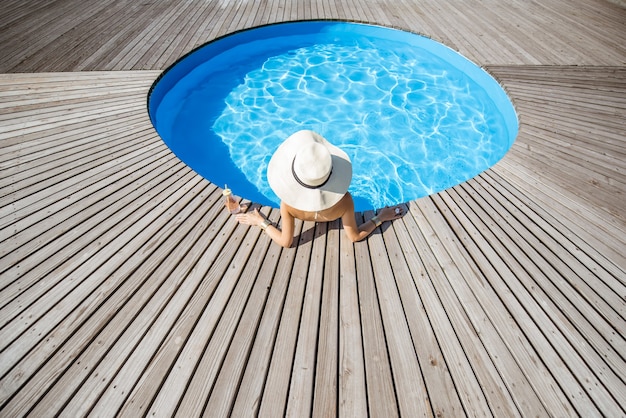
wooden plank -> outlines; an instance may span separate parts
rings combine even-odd
[[[456,239],[447,239],[444,243],[448,255],[439,257],[450,257],[458,267],[459,275],[448,273],[450,288],[459,299],[460,303],[489,356],[485,361],[492,362],[506,387],[503,398],[508,398],[507,393],[511,393],[511,397],[508,401],[512,410],[505,414],[540,415],[545,412],[540,399],[536,394],[519,366],[514,354],[509,351],[518,349],[508,347],[507,341],[515,341],[519,345],[524,336],[519,334],[509,335],[507,339],[502,336],[502,329],[516,328],[515,324],[511,321],[501,306],[493,307],[491,289],[484,285],[485,281],[482,271],[483,267],[474,262],[475,258],[470,259],[464,252],[468,245],[465,241],[462,247],[458,244]],[[491,400],[490,404],[494,414],[498,415],[502,412],[499,408],[507,408],[502,400]],[[446,192],[431,196],[434,203],[438,203],[440,196],[445,196]],[[483,369],[489,370],[491,367],[482,366],[477,374],[480,380]],[[443,215],[447,217],[447,208],[437,205]],[[439,231],[444,227],[433,224],[434,229]],[[455,225],[449,219],[448,225]],[[521,356],[527,356],[525,350]],[[493,389],[486,392],[492,393]],[[532,354],[537,355],[530,349]],[[488,401],[491,396],[487,395]]]
[[[86,171],[76,178],[53,178],[45,180],[44,185],[49,187],[41,189],[35,185],[39,190],[33,192],[0,207],[0,217],[12,220],[21,219],[33,214],[37,214],[42,208],[48,208],[52,212],[72,204],[83,194],[87,195],[96,190],[100,189],[104,184],[108,183],[107,178],[111,170],[124,164],[130,164],[151,154],[158,157],[164,146],[162,143],[144,144],[143,149],[141,144],[135,144],[128,149],[123,149],[109,155],[106,160]]]
[[[2,23],[8,27],[12,26],[12,24],[28,19],[29,15],[33,14],[40,8],[46,6],[35,2],[24,3],[14,0],[8,0],[3,3]],[[0,39],[0,42],[4,42],[16,34],[11,33],[7,30],[2,32]]]
[[[2,346],[4,350],[0,355],[0,368],[8,367],[23,356],[35,345],[45,338],[46,334],[68,315],[86,315],[79,310],[74,312],[76,305],[93,292],[92,285],[100,280],[100,275],[93,273],[102,265],[114,270],[116,260],[123,259],[129,255],[120,252],[120,247],[135,249],[134,245],[141,240],[141,233],[149,234],[159,227],[159,223],[144,215],[152,211],[156,219],[167,214],[166,210],[177,202],[185,192],[185,178],[179,179],[183,184],[172,192],[165,191],[153,197],[151,202],[160,206],[143,208],[134,214],[139,219],[122,232],[116,231],[114,239],[107,245],[94,249],[92,255],[88,252],[80,253],[70,260],[78,265],[69,270],[64,263],[55,270],[55,277],[65,278],[26,309],[21,321],[10,322],[3,330]],[[54,345],[54,340],[50,341]]]
[[[311,257],[312,243],[314,235],[314,222],[304,222],[303,231],[300,235],[295,261],[289,279],[290,284],[288,289],[272,354],[272,360],[269,367],[259,409],[259,416],[272,416],[283,415],[286,410],[291,379],[294,372],[294,367],[300,367],[294,364],[294,359],[296,354],[298,333],[306,293],[307,277]]]
[[[97,119],[103,112],[112,115],[122,115],[142,108],[137,104],[128,104],[110,103],[108,108],[99,107],[94,104],[83,109],[79,115],[61,111],[56,116],[53,112],[48,118],[47,115],[37,115],[37,112],[32,112],[31,118],[25,118],[18,123],[7,123],[0,126],[0,141],[14,136],[16,131],[27,134],[37,132],[41,132],[48,127],[54,127],[66,124],[69,122],[78,122]]]
[[[29,18],[21,21],[19,27],[8,27],[7,34],[12,33],[9,43],[5,40],[1,45],[8,45],[19,46],[13,48],[4,54],[9,62],[25,64],[28,58],[60,38],[71,28],[75,26],[71,23],[77,19],[75,12],[74,4],[66,4],[53,7],[47,7],[39,9],[36,13],[30,15]],[[84,12],[78,20],[89,19],[107,5],[99,4],[97,5],[85,5]],[[29,70],[21,70],[24,72]]]
[[[215,39],[233,32],[241,28],[232,25],[233,20],[237,17],[238,5],[239,1],[230,4],[226,9],[220,9],[220,15],[214,21],[211,29],[207,33],[207,39]]]
[[[421,253],[430,279],[418,282],[418,292],[423,295],[425,307],[437,335],[447,365],[454,382],[476,381],[470,385],[464,385],[466,391],[458,393],[465,410],[488,415],[502,415],[515,416],[519,414],[512,399],[478,335],[479,333],[464,306],[458,300],[464,298],[456,294],[452,284],[463,279],[464,274],[481,278],[479,271],[463,272],[464,265],[459,266],[446,250],[446,241],[452,240],[453,236],[445,232],[449,228],[439,216],[438,210],[434,207],[430,198],[418,200],[409,206],[413,217],[421,221],[415,225],[410,225],[411,229],[420,228],[411,233],[417,248],[432,248]]]
[[[359,309],[359,299],[356,269],[354,244],[348,240],[346,234],[340,231],[339,288],[340,305],[339,310],[339,348],[338,415],[343,417],[362,416],[367,416],[367,395],[363,340],[363,329],[362,318]]]
[[[249,28],[247,22],[254,20],[254,16],[259,12],[258,5],[255,5],[254,2],[242,2],[245,3],[238,7],[237,12],[234,18],[232,19],[230,28],[236,28],[236,30],[246,29]],[[234,31],[229,29],[228,32]]]
[[[534,345],[542,346],[536,342],[543,339],[538,326],[533,329],[534,323],[527,313],[526,309],[532,309],[533,302],[528,300],[530,296],[523,288],[506,285],[507,281],[516,284],[515,277],[524,274],[520,265],[506,267],[504,259],[508,262],[511,257],[504,257],[496,252],[505,250],[494,243],[481,231],[485,227],[479,222],[466,219],[464,214],[468,213],[464,208],[448,204],[448,208],[443,207],[442,212],[463,242],[463,247],[467,249],[479,265],[493,291],[487,286],[481,283],[480,290],[475,293],[483,305],[499,304],[500,299],[505,306],[493,306],[488,308],[487,312],[491,312],[490,316],[509,347],[497,355],[498,360],[507,357],[507,349],[516,359],[510,364],[519,364],[535,391],[514,398],[522,401],[518,407],[523,411],[541,410],[541,407],[532,402],[538,395],[551,415],[572,415],[572,407],[567,397],[557,385],[552,383],[553,379],[548,369],[539,360],[545,351],[535,351]],[[514,395],[520,390],[527,391],[528,387],[523,381],[519,381],[509,388]],[[504,366],[507,374],[514,369],[510,366]],[[446,200],[447,194],[442,192],[441,198]],[[508,280],[498,280],[499,276]],[[518,324],[525,324],[521,328]]]
[[[415,284],[427,278],[427,273],[420,257],[420,251],[414,246],[406,226],[402,220],[392,222],[394,237],[391,233],[390,225],[385,233],[385,241],[404,310],[406,314],[414,349],[418,359],[433,414],[437,416],[458,416],[463,414],[463,408],[446,364],[438,342],[417,288]],[[408,211],[407,205],[404,211]]]
[[[155,40],[164,28],[168,28],[165,22],[172,17],[183,2],[178,1],[174,2],[162,3],[157,6],[156,13],[149,11],[153,19],[145,20],[138,20],[134,21],[132,26],[136,26],[137,36],[130,38],[124,47],[117,49],[117,54],[109,59],[109,65],[111,65],[113,70],[130,69],[143,69],[140,67],[136,67],[138,57],[142,57],[144,53],[155,45]]]
[[[515,187],[522,195],[527,194],[533,197],[533,203],[539,212],[550,211],[559,215],[558,223],[566,226],[566,230],[571,230],[577,237],[583,237],[586,242],[597,248],[602,248],[601,252],[609,263],[615,263],[619,270],[625,271],[626,265],[626,259],[623,253],[617,249],[623,247],[621,236],[619,224],[609,225],[615,221],[609,216],[599,214],[597,209],[587,202],[574,199],[567,199],[559,195],[561,191],[555,184],[547,185],[523,165],[514,163],[507,158],[500,161],[494,169],[498,176],[504,179]],[[572,219],[585,219],[584,224],[572,222]],[[599,240],[598,231],[602,231],[602,238]]]
[[[193,342],[194,331],[199,325],[200,318],[207,319],[207,329],[212,330],[217,318],[209,318],[203,317],[212,298],[221,296],[228,290],[225,286],[220,287],[220,274],[226,270],[236,247],[241,238],[236,236],[231,240],[237,224],[221,206],[214,222],[210,222],[208,233],[212,234],[207,246],[194,250],[196,263],[183,266],[186,273],[185,283],[168,302],[171,309],[165,309],[160,313],[151,335],[143,339],[117,375],[115,381],[115,390],[106,392],[98,401],[92,412],[97,415],[112,410],[131,415],[144,414],[150,409],[164,382],[172,383],[177,377],[170,374],[173,363],[188,371],[193,368],[199,356],[193,356],[189,362],[182,354],[194,349]],[[176,398],[174,405],[178,403],[182,388],[177,388],[172,392]],[[123,397],[118,393],[125,393]]]
[[[387,351],[387,343],[382,318],[381,310],[378,300],[370,252],[366,242],[354,243],[354,249],[358,289],[358,295],[361,314],[361,320],[366,381],[368,408],[368,415],[392,417],[399,416],[398,407],[392,378],[390,361]],[[365,220],[357,215],[357,223],[359,224]]]
[[[572,345],[578,346],[579,352],[584,352],[589,345],[593,345],[597,353],[602,353],[602,360],[594,353],[588,353],[587,362],[593,365],[592,369],[600,371],[608,382],[616,369],[622,380],[624,377],[621,372],[626,364],[623,364],[623,354],[626,350],[625,339],[619,335],[619,329],[626,327],[623,317],[622,301],[620,297],[611,292],[594,291],[587,283],[593,285],[595,279],[590,276],[581,281],[575,273],[569,271],[561,272],[551,271],[551,267],[544,264],[542,258],[551,256],[549,251],[539,251],[535,252],[524,250],[529,260],[521,260],[520,264],[527,266],[527,270],[532,271],[531,259],[546,278],[537,282],[533,289],[544,289],[548,294],[551,302],[557,305],[554,309],[555,315],[563,315],[568,319],[554,322],[564,324],[564,335],[576,335],[578,330],[582,334],[581,338],[571,338]],[[514,232],[508,231],[504,220],[496,217],[496,224],[507,232],[503,235],[511,238],[511,242],[505,246],[512,248],[517,240]],[[525,228],[521,224],[512,226],[517,233],[523,234]],[[570,267],[578,262],[572,257],[563,259]],[[519,237],[530,243],[535,240],[531,237]],[[466,202],[471,201],[468,196],[461,194],[461,198]],[[574,325],[576,329],[567,329],[570,322]],[[593,288],[597,289],[601,287],[601,283],[597,283]],[[553,259],[550,263],[553,266],[559,263]],[[613,366],[607,369],[606,360]],[[475,213],[480,213],[480,209],[475,208]],[[518,244],[523,250],[524,244]],[[499,237],[504,234],[498,233]]]
[[[149,201],[148,191],[153,190],[159,185],[167,187],[171,185],[174,179],[184,176],[187,170],[181,171],[182,167],[173,167],[166,161],[157,161],[155,165],[163,162],[162,171],[157,167],[147,166],[153,170],[148,177],[127,184],[118,190],[108,190],[109,195],[95,195],[93,201],[85,205],[81,211],[73,212],[77,209],[71,206],[72,212],[59,214],[59,222],[53,227],[36,235],[24,245],[19,246],[11,240],[5,244],[12,251],[1,260],[5,267],[3,287],[1,292],[3,325],[21,312],[34,301],[43,295],[63,277],[50,274],[63,264],[80,264],[79,260],[69,261],[74,254],[89,250],[93,240],[99,238],[100,245],[106,242],[106,236],[98,230],[98,226],[112,228],[124,219],[132,217],[132,209],[139,207]],[[127,211],[120,211],[119,204],[125,204]],[[73,230],[74,234],[65,234],[66,230]],[[35,232],[44,228],[30,228]]]
[[[388,258],[389,254],[380,233],[377,231],[369,237],[367,242],[369,247],[375,279],[375,283],[385,335],[400,415],[425,416],[431,416],[432,412],[425,388],[424,382],[415,351],[411,343],[411,337],[407,322],[406,315],[402,308],[402,303],[398,293],[396,279]],[[373,398],[371,402],[377,402]]]
[[[204,183],[203,188],[179,215],[188,222],[180,223],[175,217],[163,226],[156,235],[145,243],[142,249],[133,255],[100,286],[111,286],[111,295],[94,308],[89,320],[82,323],[62,345],[62,349],[57,350],[35,374],[12,402],[27,400],[29,391],[34,400],[38,394],[43,393],[39,387],[52,380],[56,383],[49,392],[36,401],[36,408],[31,412],[44,414],[62,410],[66,415],[76,415],[89,409],[97,398],[109,385],[103,383],[102,376],[111,376],[110,370],[117,371],[127,359],[130,353],[144,335],[144,329],[154,321],[156,312],[163,308],[174,290],[181,284],[183,277],[166,274],[177,265],[167,261],[168,256],[177,262],[188,249],[187,243],[197,242],[206,226],[201,220],[207,211],[202,205],[211,205],[211,201],[221,197],[215,187]],[[22,362],[22,369],[14,369],[13,373],[23,373],[38,363],[37,357],[45,350],[37,350],[29,354]],[[50,335],[63,335],[65,327],[61,324]],[[96,334],[98,344],[90,344]],[[85,300],[84,305],[89,311],[89,303]],[[118,287],[107,285],[117,282]],[[68,317],[67,323],[75,319]]]
[[[271,15],[276,12],[275,4],[279,0],[259,0],[259,11],[255,15],[255,20],[249,26],[258,26],[262,25],[267,24],[275,20]]]
[[[580,200],[593,199],[598,211],[605,211],[613,214],[612,218],[617,226],[621,226],[626,225],[626,220],[621,216],[621,212],[617,209],[619,206],[619,202],[623,201],[624,195],[620,189],[619,184],[613,185],[607,181],[602,184],[594,178],[596,176],[595,172],[589,174],[586,169],[575,166],[568,166],[566,161],[558,157],[548,158],[541,156],[539,152],[533,152],[533,155],[529,157],[535,161],[534,170],[538,176],[552,179],[553,187],[558,187],[560,193],[572,200]],[[517,157],[511,156],[508,160],[513,160]]]
[[[21,116],[18,114],[33,109],[41,109],[42,103],[47,107],[51,107],[57,102],[72,104],[93,102],[94,98],[99,97],[108,101],[114,99],[126,99],[135,94],[144,94],[146,89],[143,85],[139,85],[135,82],[130,83],[126,86],[117,86],[118,88],[114,90],[107,86],[101,88],[93,87],[94,88],[77,89],[73,91],[67,89],[65,85],[60,85],[56,87],[47,88],[46,91],[38,94],[29,94],[27,99],[21,99],[21,96],[28,92],[17,88],[11,91],[3,90],[0,106],[0,120],[8,120],[11,118]],[[63,99],[59,100],[57,95],[61,91],[65,93]]]
[[[31,154],[26,157],[18,155],[17,167],[13,170],[6,170],[10,178],[2,182],[1,195],[8,200],[9,196],[13,202],[17,202],[23,196],[38,192],[63,179],[74,176],[79,178],[89,175],[90,171],[95,167],[111,158],[111,147],[115,148],[120,153],[129,153],[145,138],[146,130],[134,131],[130,129],[126,131],[112,131],[108,142],[106,136],[100,134],[92,136],[93,140],[90,143],[89,138],[82,138],[72,142],[70,146],[56,150],[52,147],[53,151],[58,151],[56,159],[46,158],[44,151]],[[24,160],[33,159],[30,163]],[[21,206],[17,204],[16,210]],[[41,158],[36,157],[41,154]]]
[[[8,176],[0,181],[0,198],[11,194],[13,199],[17,200],[17,195],[28,195],[28,189],[35,190],[44,188],[39,184],[53,177],[71,176],[79,174],[84,168],[78,168],[84,164],[87,168],[95,161],[100,161],[107,153],[111,154],[111,148],[118,148],[123,149],[131,146],[135,139],[145,137],[146,130],[137,131],[127,128],[125,129],[111,129],[108,136],[102,132],[98,132],[91,136],[83,135],[63,147],[50,147],[48,152],[53,151],[56,158],[52,159],[46,154],[44,150],[31,153],[26,156],[18,154],[13,160],[17,160],[12,167],[2,171]],[[71,174],[67,171],[72,171],[78,174]],[[73,168],[68,170],[68,166]]]
[[[337,408],[339,400],[339,367],[340,323],[340,286],[341,280],[346,279],[340,275],[341,242],[346,241],[346,237],[340,229],[341,223],[339,219],[328,224],[325,233],[327,237],[327,249],[325,253],[323,283],[319,325],[319,336],[317,346],[317,351],[314,392],[312,410],[312,415],[319,417],[338,416],[339,412]]]
[[[250,355],[247,362],[245,371],[240,384],[232,411],[232,416],[258,415],[260,402],[264,389],[280,324],[281,315],[290,283],[290,275],[296,259],[297,250],[289,249],[281,252],[268,298]],[[302,230],[303,222],[296,222],[295,233],[299,234]]]
[[[573,369],[573,376],[586,375],[585,381],[588,385],[583,385],[583,389],[588,393],[574,403],[575,408],[582,411],[589,407],[589,398],[598,397],[597,401],[605,408],[609,409],[614,407],[619,408],[601,388],[596,376],[591,376],[591,369],[587,369],[572,345],[576,346],[577,342],[574,338],[568,341],[566,337],[574,330],[570,330],[559,332],[555,330],[548,334],[554,348],[558,352],[564,352],[561,356],[567,366]],[[558,277],[558,274],[550,273],[547,266],[540,261],[537,254],[514,254],[514,258],[521,257],[529,257],[528,261],[523,259],[518,261],[528,271],[535,282],[528,286],[536,295],[550,277]],[[565,325],[569,322],[550,318],[550,315],[561,316],[566,308],[557,305],[551,312],[546,312],[549,318],[539,318],[535,319],[545,329],[551,328],[553,323],[557,327],[561,324]],[[576,399],[580,394],[578,383],[573,380],[568,384],[562,383],[570,393],[570,399]],[[537,303],[542,305],[544,310],[553,298],[560,297],[557,289],[544,296]],[[559,371],[552,372],[557,379],[567,379],[571,376],[558,376]],[[520,242],[519,238],[506,247],[510,251],[514,251],[514,242]],[[521,289],[514,292],[517,296],[522,294]],[[591,361],[593,356],[586,355],[587,361]],[[501,225],[503,222],[491,222],[495,225]],[[603,362],[596,357],[596,367],[599,366],[598,361]],[[538,263],[541,267],[534,267],[533,262]],[[513,271],[520,271],[520,275],[522,270],[518,267]],[[533,314],[540,315],[539,309]],[[587,413],[591,413],[591,409],[587,409]],[[489,216],[482,216],[483,220]]]
[[[64,31],[59,37],[48,36],[49,43],[41,50],[28,56],[21,64],[27,64],[30,71],[38,71],[42,68],[55,69],[65,66],[72,66],[79,62],[94,49],[98,49],[103,38],[108,36],[115,31],[110,26],[111,21],[118,20],[121,27],[127,26],[132,18],[137,5],[114,2],[101,9],[95,10],[93,14],[86,19],[82,17],[74,21],[72,26],[63,27]],[[53,50],[65,53],[58,53],[51,57],[41,51]],[[72,13],[72,9],[67,12]],[[77,51],[79,53],[71,53]]]
[[[157,19],[158,15],[162,13],[161,5],[151,4],[150,7],[144,7],[141,4],[133,3],[133,8],[119,16],[119,19],[112,19],[107,22],[109,26],[102,31],[108,34],[101,39],[92,41],[90,50],[82,59],[74,64],[74,71],[90,71],[101,68],[98,64],[105,62],[109,64],[106,69],[111,70],[110,63],[115,59],[119,59],[120,50],[124,49],[135,38],[142,35],[142,31],[147,23]],[[155,65],[151,69],[162,69],[165,67]],[[175,5],[171,1],[167,5]],[[183,55],[180,52],[178,56]],[[140,58],[137,54],[135,57]],[[151,40],[145,42],[151,42]]]
[[[192,33],[188,45],[190,46],[184,46],[184,50],[190,50],[206,43],[216,38],[218,35],[212,35],[212,30],[220,24],[228,20],[222,15],[223,11],[222,5],[216,4],[211,10],[209,15],[205,18],[203,20],[202,24],[195,33]],[[181,54],[172,54],[172,61],[179,58]],[[181,45],[181,49],[183,49],[183,45]]]
[[[624,33],[620,26],[626,13],[624,9],[607,4],[589,4],[579,0],[567,7],[555,1],[540,4],[512,1],[502,4],[492,1],[486,3],[474,2],[470,7],[447,4],[434,5],[421,1],[385,2],[373,4],[360,0],[339,2],[338,6],[309,3],[293,4],[283,0],[268,2],[171,2],[161,4],[105,1],[86,7],[75,0],[67,0],[62,6],[55,3],[55,7],[34,8],[27,18],[15,18],[15,14],[8,13],[0,17],[10,42],[4,42],[5,60],[0,72],[41,71],[46,68],[60,71],[106,69],[161,68],[199,44],[198,39],[208,39],[249,26],[250,18],[262,23],[320,17],[331,17],[353,20],[364,20],[383,25],[395,25],[432,36],[480,63],[531,64],[622,65]],[[207,36],[207,25],[218,28]],[[211,7],[210,15],[203,15],[203,9]],[[454,26],[444,24],[451,19],[458,23]],[[67,51],[72,51],[67,60],[62,60]],[[30,2],[23,7],[33,7]],[[196,24],[203,19],[206,24]],[[574,9],[582,12],[570,13]]]
[[[72,131],[72,126],[65,126],[59,134],[40,140],[33,140],[30,146],[25,146],[21,149],[17,146],[7,152],[7,158],[2,164],[2,172],[12,178],[22,181],[22,178],[26,178],[40,172],[37,168],[45,164],[54,167],[59,164],[56,160],[72,153],[91,148],[101,146],[102,142],[106,142],[101,131],[108,128],[111,132],[111,140],[115,141],[124,137],[129,138],[128,144],[120,148],[130,147],[138,142],[137,137],[145,139],[147,135],[152,137],[150,130],[142,123],[135,127],[137,118],[119,118],[128,124],[126,133],[110,126],[110,121],[105,120],[95,125],[95,129],[83,130],[86,125],[77,125],[77,132]],[[10,182],[3,178],[3,187],[10,186]],[[58,158],[49,157],[51,152],[60,154]],[[94,137],[94,141],[89,143],[88,137]],[[46,148],[49,153],[46,157]],[[73,134],[67,134],[70,130]]]
[[[470,181],[466,187],[458,187],[457,191],[463,189],[468,191],[487,213],[491,210],[498,213],[500,228],[507,229],[509,224],[513,231],[507,230],[507,236],[513,237],[517,234],[523,235],[525,241],[536,249],[536,255],[547,259],[554,268],[576,292],[571,294],[569,299],[579,299],[592,306],[598,313],[612,328],[619,329],[626,326],[624,319],[626,315],[625,307],[620,306],[623,299],[622,295],[626,294],[626,286],[619,283],[615,276],[604,271],[600,265],[591,262],[583,263],[584,258],[578,254],[580,250],[576,251],[566,249],[565,244],[568,239],[552,228],[553,236],[548,235],[546,229],[537,226],[534,220],[518,214],[509,202],[503,199],[496,191],[487,184]],[[604,327],[600,325],[601,321],[595,314],[588,312],[583,315],[590,320],[594,318],[598,320],[596,329],[601,331]],[[472,200],[467,194],[462,194],[463,200],[471,204]],[[613,332],[605,330],[605,338],[612,339]],[[489,199],[493,197],[497,198],[499,203]],[[501,209],[497,203],[507,206]],[[563,294],[568,292],[560,286]],[[487,195],[482,192],[491,192]]]
[[[625,273],[614,264],[609,262],[605,257],[596,247],[592,247],[587,240],[576,242],[579,235],[575,235],[565,226],[553,217],[551,213],[543,208],[531,199],[519,193],[515,193],[514,187],[491,171],[481,175],[481,179],[487,181],[491,186],[498,185],[498,192],[504,196],[508,201],[515,205],[515,211],[520,211],[549,234],[553,236],[562,235],[565,239],[558,241],[562,247],[575,254],[577,259],[589,266],[599,266],[590,268],[599,276],[605,278],[607,274],[615,279],[604,279],[604,284],[612,288],[618,294],[623,294],[624,281],[619,278]]]
[[[504,232],[504,236],[523,239],[519,245],[544,275],[555,278],[554,286],[559,288],[564,297],[562,301],[572,300],[577,309],[583,312],[583,317],[594,322],[595,328],[607,339],[613,339],[614,330],[626,326],[623,318],[624,310],[619,307],[621,297],[605,287],[586,266],[580,266],[577,260],[559,246],[553,246],[555,253],[545,246],[550,243],[551,238],[543,235],[543,231],[539,230],[540,238],[528,233],[528,228],[510,217],[506,220],[495,213],[488,213],[496,219],[496,223]],[[473,205],[471,197],[463,192],[462,197],[465,202],[469,202],[474,212],[478,213],[482,210]],[[474,192],[471,196],[490,211],[492,206],[486,203]],[[560,311],[569,311],[562,305]],[[562,299],[555,295],[556,300]],[[618,346],[623,345],[617,341]]]
[[[311,413],[313,402],[313,395],[315,387],[316,366],[323,366],[316,362],[321,324],[321,306],[322,290],[324,283],[326,253],[333,250],[327,248],[326,237],[327,223],[316,223],[314,232],[312,250],[306,280],[306,287],[302,304],[302,309],[298,331],[292,370],[285,414],[289,416],[305,416]],[[330,388],[320,388],[325,390]]]
[[[580,176],[581,180],[589,182],[597,188],[609,187],[614,190],[622,190],[626,184],[625,166],[622,170],[624,163],[618,153],[614,152],[609,153],[606,148],[602,152],[600,144],[594,144],[590,147],[585,144],[571,142],[567,143],[561,135],[553,135],[548,132],[534,129],[527,127],[524,131],[528,133],[524,138],[525,146],[543,149],[543,153],[556,155],[553,161],[561,164],[565,163],[581,171]],[[585,177],[592,178],[586,181]]]
[[[185,26],[185,30],[181,32],[179,25],[173,25],[174,28],[180,32],[173,34],[169,41],[169,47],[165,50],[161,56],[157,57],[156,54],[144,65],[149,68],[165,68],[173,63],[200,43],[197,41],[193,42],[193,37],[201,33],[204,26],[210,23],[217,12],[219,8],[219,4],[215,2],[207,2],[199,6],[194,7],[197,11],[193,12],[194,16]],[[203,42],[209,41],[204,39]]]
[[[134,65],[135,68],[154,68],[155,63],[160,61],[161,56],[165,54],[167,49],[171,49],[177,39],[182,40],[183,38],[180,27],[177,23],[181,18],[186,20],[185,29],[190,30],[194,24],[194,14],[198,13],[198,9],[206,5],[200,5],[191,3],[183,4],[172,7],[173,13],[168,18],[159,25],[159,32],[152,40],[155,44],[145,51],[137,61]],[[134,54],[127,57],[136,61],[137,55]],[[186,52],[180,51],[177,55],[182,56]],[[159,67],[163,68],[163,64]]]
[[[251,355],[256,336],[259,331],[262,317],[269,298],[270,291],[278,264],[281,251],[281,246],[273,245],[268,237],[259,238],[267,248],[267,252],[263,257],[259,257],[257,249],[253,255],[261,261],[254,285],[237,328],[234,334],[233,339],[206,404],[204,411],[208,411],[217,416],[225,416],[230,415],[246,370],[246,366]],[[275,209],[268,215],[273,222],[278,222],[279,211]],[[183,399],[183,403],[178,409],[177,414],[186,414]],[[246,268],[257,265],[257,263],[248,261]],[[245,271],[242,277],[251,277]],[[261,366],[252,363],[252,367]]]
[[[213,266],[209,273],[221,278],[220,282],[199,320],[200,327],[196,328],[178,358],[177,363],[188,364],[189,373],[184,373],[185,367],[179,366],[176,373],[169,374],[152,405],[151,410],[171,416],[175,413],[182,417],[199,416],[204,413],[205,406],[225,357],[234,332],[254,281],[250,278],[255,277],[260,264],[247,262],[262,231],[258,228],[251,229],[241,225],[230,238],[224,248],[223,253],[234,253],[232,260],[224,263],[224,267],[217,269],[217,264]],[[180,404],[171,403],[172,398],[180,398]],[[198,354],[191,354],[196,350]],[[236,221],[229,219],[231,223]]]
[[[10,137],[2,141],[7,153],[12,152],[12,154],[7,156],[6,160],[1,163],[3,168],[13,165],[19,165],[23,159],[26,164],[37,157],[34,153],[45,150],[48,145],[51,148],[64,146],[63,144],[66,139],[70,142],[83,132],[92,131],[99,131],[111,129],[114,124],[113,121],[125,123],[128,129],[133,129],[139,126],[145,129],[149,129],[141,114],[137,113],[133,113],[129,115],[106,115],[101,117],[96,120],[90,120],[72,121],[71,123],[61,124],[44,131],[37,131],[27,134]]]

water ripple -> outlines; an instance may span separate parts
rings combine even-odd
[[[352,194],[366,200],[374,207],[396,204],[440,191],[473,177],[491,166],[501,158],[510,146],[504,122],[486,92],[460,71],[450,68],[447,64],[420,48],[408,47],[400,51],[392,51],[370,42],[353,42],[323,44],[294,50],[267,59],[260,68],[247,73],[242,83],[227,96],[223,110],[211,127],[228,147],[232,161],[259,190],[272,201],[279,203],[266,181],[266,168],[272,153],[287,136],[301,129],[313,129],[348,153],[353,163],[353,178],[350,190]]]

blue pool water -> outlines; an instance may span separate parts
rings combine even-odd
[[[272,153],[285,138],[302,128],[317,131],[348,154],[353,164],[353,177],[350,189],[358,211],[405,202],[443,190],[470,179],[498,162],[511,146],[517,134],[518,122],[511,102],[496,81],[484,71],[454,51],[430,39],[406,32],[375,26],[342,22],[314,21],[277,24],[236,33],[210,43],[186,56],[164,73],[151,90],[149,105],[151,119],[159,134],[176,155],[201,175],[220,186],[228,184],[235,194],[263,204],[277,206],[279,201],[268,186],[265,172]]]

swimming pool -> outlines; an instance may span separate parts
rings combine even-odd
[[[265,174],[270,157],[279,144],[291,134],[302,129],[314,130],[345,151],[353,162],[353,177],[350,189],[358,211],[401,203],[443,190],[470,179],[498,162],[511,146],[517,134],[518,120],[510,100],[496,81],[485,71],[446,46],[416,34],[373,25],[331,21],[306,21],[274,24],[231,34],[192,51],[167,70],[154,84],[149,97],[149,114],[158,133],[177,156],[202,176],[221,186],[228,184],[235,194],[266,205],[278,206],[279,201],[269,187]]]

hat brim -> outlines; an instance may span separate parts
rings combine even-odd
[[[268,165],[267,176],[270,187],[279,198],[288,205],[300,210],[313,212],[327,209],[338,203],[348,190],[352,176],[352,165],[348,156],[343,150],[333,145],[320,135],[311,131],[298,131],[283,142],[273,155]],[[330,151],[332,160],[332,171],[326,183],[318,188],[307,188],[298,183],[292,172],[292,162],[298,150],[311,141],[323,144]]]

